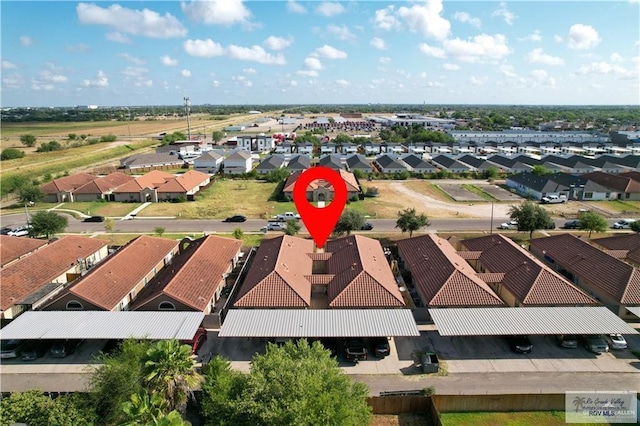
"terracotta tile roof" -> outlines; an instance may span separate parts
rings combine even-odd
[[[19,237],[15,237],[6,235],[0,235],[0,263],[2,267],[28,254],[33,252],[46,245],[47,245],[47,241],[38,239]]]
[[[132,311],[163,293],[164,294],[199,311],[204,311],[217,289],[218,285],[223,279],[223,275],[232,269],[232,261],[240,252],[242,245],[241,241],[211,235],[192,241],[184,251],[174,258],[170,267],[164,269],[138,296],[131,306]]]
[[[617,259],[626,259],[629,252],[628,250],[604,250],[606,253],[613,257]]]
[[[469,260],[477,260],[480,256],[483,253],[480,251],[461,251],[457,253],[462,259]]]
[[[112,310],[116,308],[120,301],[124,299],[145,276],[152,272],[153,268],[172,252],[177,249],[178,241],[168,239],[152,237],[143,235],[136,238],[96,266],[86,275],[74,285],[68,289],[68,293],[73,294],[85,300],[106,310]]]
[[[108,175],[96,179],[78,188],[73,192],[76,194],[103,194],[108,193],[114,189],[126,183],[135,179],[133,176],[118,172],[115,172]]]
[[[97,252],[103,247],[107,245],[106,241],[77,236],[65,236],[51,243],[32,254],[12,264],[0,269],[0,309],[5,310],[26,297],[32,293],[37,291],[71,269],[71,265],[77,264],[78,258],[86,258]]]
[[[397,242],[400,254],[410,272],[415,285],[427,306],[454,306],[458,307],[485,306],[497,306],[504,305],[503,301],[497,296],[485,282],[480,279],[473,268],[460,256],[448,241],[431,234],[401,240]]]
[[[327,262],[327,272],[336,276],[329,284],[328,291],[329,307],[404,307],[404,302],[386,257],[379,242],[375,240],[358,235],[352,235],[347,237],[326,242],[326,251],[334,253]]]
[[[360,187],[353,173],[352,173],[342,169],[338,170],[345,184],[348,192],[360,192]],[[292,192],[295,185],[295,183],[302,173],[304,171],[300,171],[290,174],[288,178],[287,178],[283,187],[283,192],[288,193]],[[330,187],[331,185],[328,181],[322,180],[317,180],[310,183],[307,191],[316,189],[320,187]]]
[[[170,180],[167,180],[166,183],[157,188],[157,192],[188,192],[199,186],[203,185],[206,181],[210,179],[210,175],[194,170],[189,170],[189,171]]]
[[[307,254],[312,260],[321,261],[325,261],[331,258],[332,254],[333,253],[327,252],[317,252],[313,253],[307,253]]]
[[[144,188],[157,188],[170,180],[175,179],[175,175],[162,171],[154,170],[136,178],[120,186],[112,191],[115,193],[121,193],[138,192]]]
[[[72,191],[96,179],[97,177],[93,175],[85,173],[79,173],[73,175],[62,177],[42,185],[40,188],[44,194],[57,194],[64,191]]]
[[[609,255],[603,251],[570,234],[561,234],[553,236],[531,240],[530,244],[536,251],[541,253],[545,251],[547,256],[551,257],[558,265],[577,276],[587,285],[607,295],[619,303],[632,305],[640,303],[640,270],[624,262]]]
[[[505,274],[502,284],[513,294],[518,302],[527,305],[588,305],[597,304],[597,302],[563,277],[516,243],[500,234],[495,234],[462,241],[463,245],[471,250],[482,251],[479,261],[489,272]]]
[[[328,285],[331,280],[333,280],[334,276],[333,274],[315,274],[313,275],[305,275],[305,278],[313,285]]]
[[[640,264],[640,234],[636,233],[630,234],[623,234],[610,237],[592,240],[590,241],[610,250],[626,250],[627,252],[626,258],[632,261]]]
[[[256,253],[246,277],[241,287],[234,307],[310,307],[311,286],[305,276],[312,273],[312,260],[306,253],[313,253],[314,243],[310,240],[285,235],[262,242]]]
[[[486,283],[498,283],[502,282],[505,276],[505,273],[477,273],[476,275],[483,281]]]

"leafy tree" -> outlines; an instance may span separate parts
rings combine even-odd
[[[238,371],[232,370],[230,362],[217,354],[207,365],[204,372],[204,380],[202,385],[203,399],[201,405],[202,414],[209,424],[215,424],[229,426],[240,424],[250,424],[249,420],[255,420],[252,424],[256,424],[257,418],[252,419],[244,415],[241,405],[242,397],[242,393],[246,386],[247,376],[243,373]]]
[[[159,227],[155,227],[153,230],[154,235],[158,236],[159,237],[163,237],[161,236],[165,233],[166,229],[165,227],[157,226]]]
[[[591,211],[587,211],[580,216],[579,223],[579,230],[588,230],[590,239],[592,232],[605,232],[608,227],[608,223],[606,219],[601,215],[595,212]]]
[[[223,139],[224,135],[225,134],[221,131],[212,131],[211,136],[212,140],[216,143],[217,143]]]
[[[109,135],[105,135],[101,136],[100,141],[101,142],[114,142],[117,140],[117,136],[116,136],[112,134],[107,134]]]
[[[41,189],[37,186],[32,184],[27,184],[22,186],[17,189],[17,194],[19,202],[23,204],[32,203],[44,200],[44,194]]]
[[[37,141],[36,137],[30,134],[20,135],[20,140],[22,144],[28,147],[32,147],[36,145],[36,141]]]
[[[0,154],[0,161],[9,160],[20,158],[23,158],[25,155],[24,151],[14,148],[5,148]]]
[[[363,170],[359,169],[354,169],[352,172],[355,177],[359,180],[365,178],[365,173]]]
[[[498,169],[494,166],[490,166],[483,173],[485,178],[489,180],[494,180],[498,177],[499,173]]]
[[[286,179],[290,174],[290,170],[287,168],[278,168],[280,169],[276,169],[269,172],[265,175],[265,180],[270,183],[277,183],[282,181]]]
[[[396,227],[401,229],[402,233],[409,232],[409,237],[411,237],[413,232],[418,230],[424,227],[428,227],[430,223],[426,214],[417,214],[415,208],[409,208],[398,212],[398,218],[396,222]]]
[[[115,223],[113,219],[111,218],[105,218],[103,224],[105,231],[111,233],[113,236],[113,234],[115,227]]]
[[[242,240],[244,234],[241,228],[238,227],[234,229],[232,233],[233,238],[238,240]]]
[[[286,226],[283,232],[287,235],[293,236],[298,234],[300,232],[301,226],[300,222],[298,220],[290,219],[285,222]]]
[[[346,134],[340,133],[333,139],[333,142],[337,144],[341,144],[348,143],[352,142],[352,138]]]
[[[534,165],[531,172],[532,173],[538,176],[542,176],[547,175],[552,173],[551,170],[547,169],[545,166],[541,165]]]
[[[165,414],[166,410],[166,403],[158,393],[142,392],[131,396],[130,401],[124,402],[122,408],[128,419],[123,424],[123,426],[152,425],[183,426],[187,424],[178,412],[174,410]]]
[[[343,212],[336,225],[333,232],[337,236],[345,234],[349,235],[353,231],[360,230],[364,226],[365,220],[361,213],[354,210],[348,209]]]
[[[637,233],[640,233],[640,221],[636,220],[636,221],[631,223],[630,228],[632,230]]]
[[[149,391],[160,394],[167,404],[168,410],[177,409],[181,414],[185,412],[188,397],[193,395],[193,390],[200,384],[201,378],[200,374],[196,372],[190,346],[182,344],[175,339],[159,341],[148,349],[146,355],[143,359],[143,377],[148,387]]]
[[[42,143],[39,148],[37,148],[36,152],[46,152],[59,151],[64,149],[62,145],[58,142],[54,140],[52,140],[47,143]]]
[[[68,139],[70,140],[74,140],[77,139],[77,135],[74,133],[69,133],[68,135]]]
[[[68,218],[53,211],[42,210],[37,212],[31,216],[30,223],[32,227],[29,232],[31,236],[36,237],[44,235],[47,238],[52,235],[63,232],[68,224]]]
[[[96,418],[89,406],[83,403],[83,397],[79,394],[60,396],[54,399],[46,396],[39,390],[32,390],[23,392],[16,392],[0,401],[0,417],[2,424],[25,423],[31,426],[62,426],[71,425],[88,426],[96,423]]]
[[[518,222],[518,231],[525,231],[529,232],[529,238],[532,238],[533,232],[540,229],[545,229],[552,220],[548,211],[539,205],[529,200],[527,200],[519,206],[511,205],[509,210],[510,218]]]

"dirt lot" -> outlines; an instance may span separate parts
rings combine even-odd
[[[457,185],[453,184],[442,184],[438,186],[455,200],[458,202],[463,201],[474,201],[472,202],[481,201],[485,201],[482,197],[464,188],[461,184]]]
[[[406,414],[392,415],[375,415],[370,426],[427,426],[432,424],[429,416],[416,413],[404,413]]]

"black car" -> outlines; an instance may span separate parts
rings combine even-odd
[[[375,356],[378,358],[384,358],[390,354],[390,346],[387,337],[379,337],[371,339],[371,342],[373,346]]]
[[[3,235],[8,235],[12,230],[11,228],[7,227],[2,227],[0,230],[0,234]]]
[[[349,361],[356,362],[360,360],[367,360],[368,352],[361,339],[353,339],[346,342],[344,346],[345,358]]]
[[[375,227],[370,222],[366,222],[361,228],[361,230],[365,230],[366,231],[371,230]]]
[[[235,215],[233,216],[225,218],[223,222],[244,222],[247,220],[246,216],[240,215]]]
[[[75,353],[76,349],[82,342],[82,340],[72,339],[68,339],[66,340],[57,340],[52,343],[50,350],[50,354],[52,358],[63,358],[71,354]]]
[[[37,341],[30,341],[26,343],[22,350],[21,355],[21,359],[25,361],[30,361],[35,360],[45,355],[48,351],[50,342],[43,340],[39,340]]]
[[[563,226],[564,229],[579,229],[580,225],[580,221],[578,220],[572,220],[565,222],[565,224]]]
[[[510,347],[513,352],[525,354],[531,352],[533,348],[532,344],[528,337],[523,335],[516,335],[514,336],[506,336],[506,339]]]
[[[82,221],[85,222],[104,222],[105,218],[102,216],[92,216],[87,218],[86,218]]]

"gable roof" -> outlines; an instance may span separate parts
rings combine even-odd
[[[591,241],[602,246],[609,250],[620,250],[626,252],[624,258],[626,258],[637,263],[640,263],[640,234],[636,233],[630,234],[623,234],[610,237],[596,239]]]
[[[158,193],[167,192],[175,193],[180,192],[189,192],[196,188],[205,184],[211,177],[207,174],[194,170],[190,170],[185,173],[177,176],[172,179],[168,180],[162,185],[157,188]]]
[[[510,176],[506,179],[516,183],[517,183],[535,191],[543,193],[552,192],[556,192],[570,189],[567,187],[561,187],[551,179],[551,175],[540,176],[530,172],[521,172]]]
[[[121,193],[138,192],[144,188],[158,188],[167,182],[167,181],[175,179],[175,175],[159,170],[153,170],[119,186],[112,191],[115,193]]]
[[[134,288],[146,276],[173,251],[177,248],[179,241],[142,235],[133,240],[92,269],[74,285],[67,290],[66,294],[70,293],[106,310],[113,310]]]
[[[334,276],[328,285],[329,308],[358,307],[404,307],[404,302],[386,257],[379,242],[375,240],[358,235],[353,235],[346,237],[326,242],[326,251],[333,255],[327,260],[327,273]]]
[[[313,252],[314,245],[312,241],[286,235],[262,242],[256,253],[250,268],[242,284],[234,305],[236,307],[310,307],[311,285],[304,276],[312,273],[312,259],[306,254]]]
[[[144,167],[158,165],[169,165],[173,164],[178,165],[183,164],[184,160],[177,155],[169,153],[162,152],[160,153],[154,153],[136,154],[121,160],[122,165],[129,168],[138,167]]]
[[[41,185],[40,189],[46,194],[57,194],[64,191],[71,192],[87,183],[97,179],[97,177],[93,175],[85,173],[79,173],[68,176],[62,177]]]
[[[347,188],[347,192],[360,192],[360,187],[354,174],[345,170],[341,169],[338,172],[342,178]],[[287,178],[284,184],[282,191],[286,193],[293,192],[294,187],[297,180],[304,171],[298,171],[290,174]],[[320,187],[329,187],[331,186],[330,182],[322,179],[318,179],[309,183],[307,191],[316,189]]]
[[[354,154],[346,157],[346,162],[350,170],[359,169],[367,171],[372,171],[372,167],[371,163],[367,160],[365,156],[358,154]]]
[[[505,273],[502,283],[515,297],[518,302],[528,305],[590,305],[598,303],[581,290],[516,243],[500,234],[494,234],[462,241],[463,245],[470,250],[482,252],[478,261],[491,273]]]
[[[200,156],[195,159],[194,160],[194,164],[198,162],[207,161],[205,162],[211,161],[213,160],[217,162],[223,159],[223,155],[218,152],[214,150],[209,150],[204,153]]]
[[[204,311],[217,290],[217,284],[224,279],[224,274],[232,268],[232,262],[241,250],[242,243],[238,240],[210,235],[190,242],[188,247],[173,259],[170,267],[164,269],[138,296],[131,306],[132,311],[158,296],[164,294],[198,311]]]
[[[118,172],[114,172],[107,175],[93,180],[74,190],[74,194],[105,194],[126,183],[135,179],[133,176]]]
[[[86,258],[97,252],[108,244],[106,241],[78,236],[65,236],[43,247],[34,253],[1,269],[0,274],[1,290],[0,307],[3,311],[18,303],[26,297],[42,288],[69,270],[71,265],[77,264],[79,258]]]
[[[495,164],[509,169],[513,167],[514,163],[516,162],[514,159],[506,157],[499,155],[493,155],[489,157],[488,157],[487,161]]]
[[[394,169],[401,169],[406,170],[406,165],[397,157],[393,155],[389,154],[384,154],[377,157],[376,160],[379,166],[385,169],[389,168]]]
[[[47,245],[47,241],[38,239],[17,237],[6,235],[0,235],[0,258],[1,266],[6,265],[24,256],[37,250],[42,247]]]
[[[251,154],[249,151],[243,150],[235,150],[237,151],[231,153],[226,157],[224,161],[245,161],[249,159],[251,159]]]
[[[310,157],[307,155],[294,155],[289,161],[286,167],[290,170],[294,171],[297,170],[307,170],[310,166]]]
[[[272,170],[276,169],[281,168],[285,160],[283,156],[276,154],[272,154],[264,159],[256,168],[256,170]]]
[[[439,155],[432,158],[432,161],[448,169],[461,169],[470,170],[469,166],[453,158],[449,157],[445,155]]]
[[[490,164],[485,160],[472,155],[467,154],[458,158],[459,161],[463,163],[473,167],[477,169],[491,167],[495,167]]]
[[[419,156],[414,154],[407,154],[401,157],[402,161],[410,166],[415,169],[425,169],[436,170],[436,167],[428,163]]]
[[[328,167],[336,170],[340,170],[344,168],[343,167],[340,155],[330,154],[324,156],[320,158],[319,163],[320,166]]]
[[[397,241],[397,245],[401,256],[411,273],[412,279],[427,306],[469,307],[478,306],[503,306],[504,303],[478,275],[466,261],[460,257],[448,241],[432,234],[428,234]]]
[[[619,192],[630,193],[640,193],[640,181],[633,180],[632,178],[624,175],[616,175],[598,171],[582,175],[584,178],[595,182],[605,187]]]

